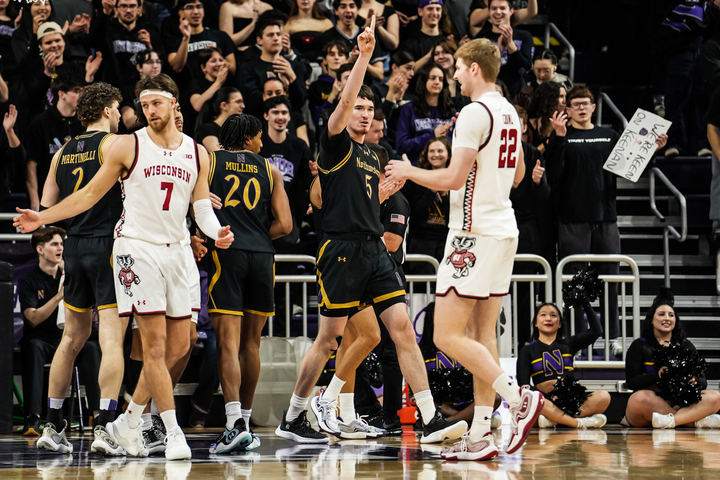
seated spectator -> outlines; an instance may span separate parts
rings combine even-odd
[[[200,111],[205,102],[209,100],[222,87],[223,87],[228,79],[229,67],[224,58],[221,51],[215,47],[211,47],[206,49],[201,50],[198,55],[198,62],[205,77],[199,78],[195,78],[190,85],[190,102],[193,108],[196,112]]]
[[[18,283],[18,294],[24,322],[23,335],[20,344],[21,349],[25,424],[22,435],[40,436],[40,416],[43,397],[44,364],[50,362],[62,338],[62,333],[57,324],[58,308],[63,300],[64,288],[61,284],[63,243],[66,231],[57,227],[43,227],[33,233],[31,242],[38,255],[39,261],[37,266],[22,277]],[[79,354],[78,361],[81,382],[85,385],[90,412],[99,411],[100,393],[97,381],[100,362],[100,349],[94,332],[95,337],[86,342]]]
[[[628,401],[625,418],[631,427],[674,428],[678,425],[699,428],[718,428],[720,424],[720,417],[716,414],[720,408],[720,392],[707,389],[707,380],[704,373],[692,381],[701,388],[702,401],[686,407],[680,408],[667,393],[660,388],[661,377],[668,371],[668,365],[655,365],[655,355],[658,350],[673,344],[680,345],[690,354],[697,350],[686,337],[673,305],[673,299],[657,297],[648,311],[643,324],[641,338],[634,339],[627,352],[625,370],[627,388],[634,392]]]
[[[65,53],[66,46],[61,27],[55,22],[46,22],[40,26],[37,32],[37,37],[42,57],[26,57],[21,68],[23,83],[29,98],[29,114],[33,117],[43,111],[52,100],[50,93],[50,85],[55,76],[72,76],[87,83],[92,83],[102,61],[102,54],[97,51],[95,59],[89,56],[84,66],[75,62],[67,60]]]
[[[120,108],[122,123],[128,132],[136,130],[142,127],[137,118],[136,114],[137,100],[135,96],[135,90],[134,85],[122,91],[123,99]],[[155,76],[161,73],[163,63],[158,53],[154,50],[146,50],[135,54],[135,67],[139,75],[140,80],[148,76]]]
[[[325,50],[325,46],[319,43],[318,40],[321,34],[326,31],[333,28],[333,23],[325,15],[321,10],[319,0],[293,0],[289,15],[289,18],[285,26],[284,33],[289,35],[292,47],[299,51],[306,61],[311,62],[317,62],[320,57],[324,57]]]
[[[562,411],[552,400],[550,395],[559,379],[573,373],[573,357],[582,349],[592,345],[604,333],[599,319],[587,300],[584,306],[590,328],[566,339],[562,316],[556,305],[549,303],[541,305],[534,319],[532,342],[522,347],[517,360],[517,385],[534,387],[545,395],[545,402],[537,422],[540,428],[552,428],[558,424],[578,429],[601,428],[608,420],[603,414],[611,402],[610,394],[604,390],[593,391],[582,404],[579,413]]]
[[[323,107],[329,103],[333,103],[338,96],[338,69],[347,62],[349,51],[345,42],[339,41],[331,41],[323,47],[323,59],[321,65],[323,72],[316,81],[310,84],[308,91],[308,105],[315,125],[317,128],[320,112]]]
[[[540,85],[549,82],[554,82],[563,86],[567,92],[572,87],[572,83],[568,77],[557,72],[558,59],[550,49],[536,52],[533,61],[533,73],[529,79],[529,84],[522,88],[515,97],[515,104],[519,105],[528,110],[534,90]]]
[[[532,61],[534,44],[532,35],[526,31],[511,27],[511,18],[514,13],[512,0],[489,0],[490,20],[478,33],[475,38],[486,38],[497,44],[501,54],[501,66],[498,78],[506,84],[511,96],[515,96],[520,89],[525,86],[524,74],[532,69]]]
[[[406,154],[412,163],[416,164],[424,147],[431,138],[447,136],[454,125],[452,119],[456,112],[443,71],[436,63],[430,63],[418,73],[415,99],[401,108],[397,125],[396,148],[399,154]]]
[[[490,11],[487,6],[487,0],[473,0],[470,9],[470,34],[472,38],[476,37],[478,33],[483,27],[490,16]],[[538,14],[538,0],[527,0],[527,8],[517,9],[512,19],[512,26],[526,22]]]
[[[35,117],[30,124],[29,130],[34,141],[26,142],[27,155],[26,176],[26,185],[31,209],[38,211],[45,181],[47,177],[54,154],[62,148],[65,142],[82,133],[84,129],[76,114],[77,102],[84,84],[82,80],[69,76],[60,76],[52,83],[53,105]]]
[[[398,48],[399,42],[399,20],[394,7],[380,2],[376,0],[363,0],[358,11],[357,22],[363,29],[370,26],[371,16],[376,15],[376,27],[375,31],[376,39],[380,41],[384,50],[389,52],[393,52]]]
[[[220,6],[219,23],[220,30],[228,34],[239,50],[243,51],[254,44],[254,38],[253,34],[256,27],[256,23],[259,15],[273,8],[270,5],[260,0],[230,0],[225,2]]]
[[[200,68],[198,56],[201,50],[211,47],[219,48],[227,64],[230,75],[235,75],[236,68],[235,55],[235,45],[228,35],[224,31],[205,28],[203,23],[205,14],[204,7],[204,0],[178,0],[179,18],[179,35],[171,30],[164,33],[165,43],[165,48],[170,66],[175,72],[181,72],[187,64],[192,78],[201,78],[205,75]]]
[[[218,141],[219,133],[223,124],[228,117],[233,114],[241,114],[244,109],[244,101],[241,93],[237,88],[230,86],[226,86],[219,89],[210,100],[205,103],[198,116],[197,127],[194,139],[203,145],[210,152],[216,151],[220,149]]]
[[[259,58],[249,60],[245,63],[242,78],[242,89],[243,95],[246,100],[246,113],[262,118],[262,92],[265,81],[272,77],[278,78],[287,85],[286,89],[294,111],[300,112],[306,100],[307,92],[305,77],[306,72],[304,66],[295,60],[287,60],[282,54],[282,46],[283,23],[278,20],[269,20],[257,26],[256,33],[256,42],[262,48]]]
[[[334,28],[329,29],[320,36],[317,41],[319,45],[324,45],[334,40],[344,41],[347,45],[353,58],[357,55],[357,37],[365,30],[356,24],[357,15],[360,7],[360,0],[333,0],[333,6],[335,15],[336,23]],[[374,50],[366,73],[375,80],[379,80],[383,78],[384,69],[383,64],[387,56],[383,49],[380,42],[376,42]]]
[[[459,111],[470,102],[470,98],[462,96],[458,82],[454,79],[455,69],[455,63],[454,54],[457,50],[458,46],[452,39],[447,39],[443,38],[436,43],[432,60],[442,68],[447,81],[450,94],[454,101],[456,110]]]
[[[443,261],[445,244],[447,237],[450,201],[449,192],[445,191],[435,191],[419,185],[411,181],[407,181],[402,191],[410,204],[412,221],[409,226],[408,245],[407,253],[430,255],[439,262]],[[418,167],[428,170],[442,169],[447,167],[450,163],[452,148],[450,141],[446,136],[432,137],[427,143],[421,153]],[[415,274],[434,274],[435,270],[430,265],[423,262],[411,262],[409,266],[409,272]]]
[[[309,147],[310,145],[306,123],[304,117],[300,112],[290,112],[290,120],[287,126],[288,135],[302,139]],[[263,84],[262,96],[263,102],[271,98],[278,96],[283,96],[287,97],[287,91],[285,83],[276,77],[269,77]],[[263,131],[267,131],[268,126],[266,121],[262,118],[263,126]]]
[[[529,119],[527,126],[527,142],[537,148],[543,153],[545,152],[548,139],[553,130],[551,119],[556,112],[561,113],[565,111],[566,107],[566,90],[562,85],[554,82],[546,82],[535,89],[527,112]]]
[[[405,39],[400,46],[400,50],[408,51],[416,63],[415,66],[416,70],[422,69],[424,65],[432,61],[434,53],[434,46],[442,37],[440,25],[443,13],[443,0],[420,0],[417,12],[421,22],[421,27],[419,31]]]
[[[164,58],[164,51],[159,31],[155,25],[145,23],[139,16],[141,10],[138,0],[118,0],[116,5],[112,5],[107,2],[103,4],[103,10],[99,11],[91,26],[90,33],[93,47],[102,52],[105,60],[103,71],[103,79],[124,92],[133,90],[140,78],[134,60],[139,52],[147,50],[155,50],[160,58]]]

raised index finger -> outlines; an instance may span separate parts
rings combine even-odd
[[[373,14],[371,18],[371,22],[370,29],[373,33],[375,29],[376,18],[377,17]]]

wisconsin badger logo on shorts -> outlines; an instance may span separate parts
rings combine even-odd
[[[121,284],[124,288],[124,293],[131,297],[134,295],[129,288],[134,284],[139,284],[141,281],[139,277],[133,272],[131,268],[134,264],[134,260],[131,255],[117,255],[116,257],[118,265],[122,267],[118,276]]]
[[[453,275],[453,278],[458,278],[468,276],[470,268],[474,266],[476,259],[475,255],[468,251],[476,245],[476,239],[472,237],[461,237],[455,236],[451,244],[455,249],[455,251],[449,255],[446,261],[446,264],[452,264],[456,271]]]

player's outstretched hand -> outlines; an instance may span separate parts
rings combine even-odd
[[[218,210],[222,208],[222,201],[220,197],[211,192],[210,195],[210,200],[213,207],[213,208]]]
[[[226,249],[233,243],[234,238],[234,234],[230,230],[230,226],[223,226],[218,232],[218,238],[215,242],[215,245],[217,248]]]
[[[43,225],[40,219],[39,213],[33,210],[16,208],[17,212],[21,214],[13,218],[13,226],[20,228],[21,233],[31,233]]]
[[[403,182],[409,178],[410,171],[413,167],[406,154],[402,155],[403,160],[391,160],[385,168],[385,172],[386,178],[397,183]]]
[[[357,39],[357,44],[360,54],[370,54],[374,51],[376,39],[374,33],[376,20],[374,14],[371,18],[370,26],[365,28],[364,32],[359,35]]]

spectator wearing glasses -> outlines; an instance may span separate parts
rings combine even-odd
[[[96,18],[92,23],[90,33],[93,47],[102,52],[104,60],[103,67],[103,79],[124,92],[133,90],[135,85],[140,78],[136,65],[137,54],[146,50],[155,50],[160,58],[165,57],[159,30],[153,25],[145,23],[139,16],[141,8],[137,0],[118,0],[114,6],[109,2],[103,2],[103,10],[99,11]]]
[[[134,90],[135,84],[122,91],[123,99],[119,107],[121,114],[122,122],[118,133],[128,133],[136,130],[142,127],[137,118],[136,113],[137,101]],[[161,73],[163,63],[157,51],[151,49],[140,52],[135,55],[135,69],[137,70],[140,80],[148,76],[155,76]]]
[[[572,87],[572,81],[566,76],[557,72],[558,60],[556,56],[550,49],[536,52],[533,61],[533,73],[528,77],[529,84],[522,88],[515,97],[515,104],[519,105],[528,110],[534,90],[540,85],[549,82],[554,82],[562,85],[568,92]]]
[[[617,223],[616,194],[616,175],[602,169],[605,162],[619,138],[618,132],[592,124],[592,115],[595,111],[594,96],[586,86],[575,86],[567,98],[570,121],[566,126],[566,113],[556,111],[551,119],[554,130],[550,137],[546,153],[548,181],[555,196],[557,206],[559,255],[560,259],[573,254],[620,254],[620,240]],[[617,283],[608,283],[609,338],[617,338],[620,334],[618,319],[617,294]],[[618,263],[603,263],[595,265],[599,274],[618,274]],[[667,141],[667,135],[661,135],[656,142],[661,149]],[[614,342],[613,350],[615,354],[620,353],[618,342]]]

